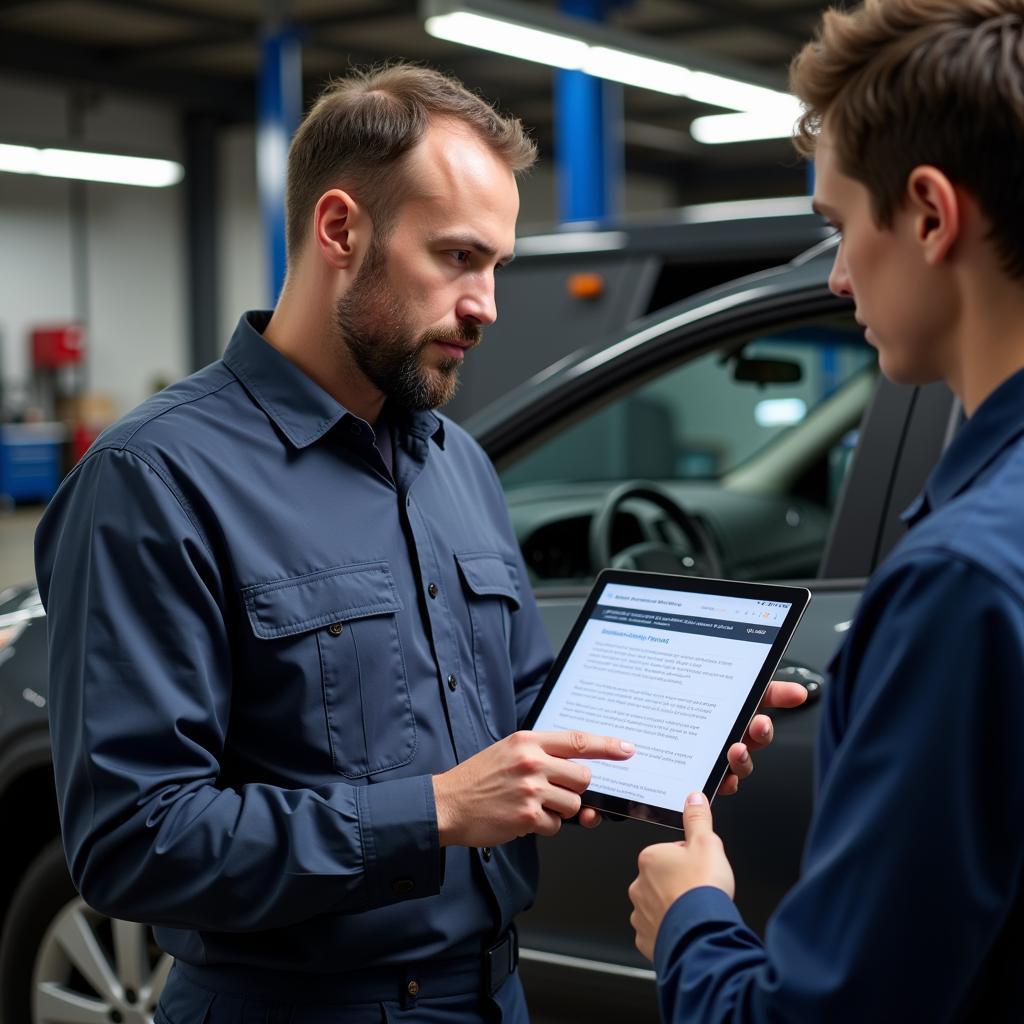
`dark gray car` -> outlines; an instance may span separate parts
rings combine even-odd
[[[798,581],[815,595],[788,651],[788,674],[808,686],[812,698],[800,710],[776,713],[776,740],[738,796],[715,802],[716,821],[737,874],[737,901],[750,924],[760,929],[796,875],[810,810],[818,696],[829,660],[853,615],[865,579],[900,535],[899,512],[917,492],[959,421],[959,409],[945,387],[898,388],[882,378],[846,303],[831,296],[826,285],[832,253],[825,251],[678,302],[628,327],[609,344],[570,356],[500,400],[467,424],[497,464],[552,644],[562,641],[596,572],[605,564],[752,580]],[[0,593],[0,814],[5,822],[4,871],[0,877],[0,1022],[148,1021],[168,966],[143,927],[104,919],[83,905],[70,885],[59,846],[46,721],[46,659],[41,607],[32,587]],[[536,1020],[656,1021],[653,974],[633,947],[626,893],[640,848],[674,835],[660,827],[629,821],[603,824],[595,833],[568,826],[553,840],[541,840],[542,882],[537,905],[520,920],[523,974]]]

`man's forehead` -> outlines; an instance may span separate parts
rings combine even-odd
[[[519,204],[518,190],[513,172],[488,146],[468,129],[445,125],[432,125],[421,142],[411,153],[407,169],[409,188],[405,212],[433,234],[442,231],[454,234],[486,235],[485,241],[504,254],[512,249]]]
[[[480,198],[492,205],[518,205],[518,192],[512,171],[485,143],[467,131],[450,131],[439,129],[429,131],[422,142],[411,155],[409,169],[413,177],[413,187],[422,196],[454,202],[471,202]]]

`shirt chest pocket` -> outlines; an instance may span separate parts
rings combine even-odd
[[[516,576],[499,554],[489,553],[456,553],[455,557],[460,571],[469,612],[473,663],[481,710],[486,726],[493,738],[500,739],[517,729],[514,682],[510,658],[511,614],[521,606]]]
[[[397,595],[388,563],[383,561],[339,567],[312,574],[246,588],[244,598],[250,624],[256,637],[276,646],[274,653],[282,660],[320,675],[328,741],[335,770],[347,778],[359,778],[405,765],[413,759],[416,745],[416,730],[397,620],[403,606]]]

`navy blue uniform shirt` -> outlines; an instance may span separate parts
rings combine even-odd
[[[671,907],[657,936],[655,955],[663,1017],[669,1022],[709,1022],[1020,1021],[1024,1015],[1024,895],[1024,773],[1020,768],[1020,736],[1024,718],[1024,370],[998,388],[961,429],[907,515],[912,528],[871,580],[843,647],[833,661],[819,736],[817,801],[800,879],[769,922],[763,944],[742,922],[733,903],[720,890],[702,887],[684,895]]]
[[[487,851],[440,847],[431,779],[516,729],[549,666],[550,654],[496,475],[481,449],[458,426],[432,413],[394,414],[394,478],[381,458],[370,425],[350,414],[260,336],[270,314],[246,314],[222,359],[150,399],[103,434],[61,487],[36,533],[37,575],[47,614],[54,765],[65,847],[74,880],[87,902],[108,915],[154,923],[163,948],[190,964],[238,964],[329,972],[475,952],[532,901],[536,851],[530,838]]]

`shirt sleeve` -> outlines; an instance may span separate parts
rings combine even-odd
[[[213,543],[200,532],[188,506],[160,471],[139,453],[101,448],[79,465],[47,509],[36,537],[36,572],[47,613],[52,747],[64,842],[72,877],[86,901],[105,914],[167,926],[237,931],[260,930],[292,924],[325,912],[355,912],[439,892],[441,862],[431,777],[405,778],[360,788],[336,782],[302,790],[252,783],[233,788],[218,784],[229,724],[233,680],[230,623],[237,612],[225,590]]]
[[[788,1021],[943,1020],[964,1003],[1005,921],[1024,866],[1021,817],[1024,812],[1024,782],[1019,772],[998,770],[1000,759],[1013,759],[1024,703],[1024,618],[1020,599],[986,571],[943,552],[917,554],[889,565],[868,595],[848,642],[849,654],[829,696],[846,729],[823,782],[806,849],[802,876],[768,924],[764,944],[744,925],[731,901],[717,889],[695,889],[673,904],[659,931],[654,954],[664,1021]]]

